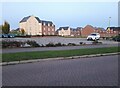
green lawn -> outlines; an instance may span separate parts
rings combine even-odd
[[[2,62],[16,61],[23,60],[38,59],[48,58],[63,57],[76,56],[85,55],[96,54],[111,53],[116,52],[120,52],[120,47],[112,47],[108,48],[99,48],[85,49],[70,50],[66,50],[54,51],[42,51],[30,52],[26,52],[12,53],[2,54]]]

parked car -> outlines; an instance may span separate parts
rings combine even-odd
[[[13,34],[8,34],[8,38],[14,38],[16,36]]]
[[[99,40],[100,38],[100,34],[98,33],[90,33],[92,34],[88,35],[87,40]]]
[[[14,38],[16,36],[13,34],[0,34],[0,38]]]
[[[2,38],[2,34],[0,34],[0,38]]]
[[[2,34],[2,38],[8,38],[8,34]]]
[[[116,36],[111,39],[118,42],[120,42],[120,34]]]

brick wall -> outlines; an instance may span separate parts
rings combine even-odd
[[[55,35],[55,26],[52,26],[42,25],[42,34],[45,35]]]
[[[81,31],[81,35],[82,37],[86,37],[90,34],[94,32],[95,32],[95,30],[92,26],[88,25],[84,27]]]

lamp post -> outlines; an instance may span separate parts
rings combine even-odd
[[[109,17],[109,21],[108,28],[108,33],[109,31],[110,32],[110,21],[111,17]],[[109,38],[110,37],[110,33],[109,34]]]

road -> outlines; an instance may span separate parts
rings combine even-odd
[[[30,48],[9,48],[0,50],[3,51],[0,53],[10,53],[21,52],[25,52],[38,51],[46,51],[59,50],[68,50],[79,49],[92,48],[97,48],[110,47],[118,46],[118,44],[108,44],[110,45],[106,44],[101,44],[103,45],[88,45],[74,46],[70,46],[56,47],[44,47]]]
[[[2,72],[3,78],[2,83],[3,81],[3,86],[117,86],[118,82],[118,55],[113,55],[115,56],[106,56],[90,58],[85,58],[66,60],[59,60],[45,61],[33,63],[23,64],[14,65],[4,66],[2,68]]]

